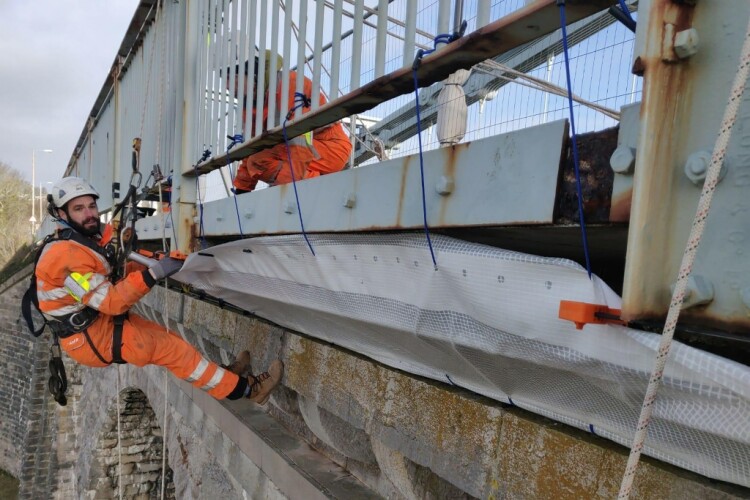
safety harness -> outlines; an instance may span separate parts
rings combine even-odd
[[[49,326],[52,333],[53,341],[51,348],[52,359],[48,362],[51,375],[48,382],[48,388],[55,399],[62,407],[67,404],[65,393],[67,386],[67,380],[60,350],[59,339],[68,337],[77,333],[83,334],[96,357],[103,363],[107,364],[116,363],[120,364],[127,363],[122,358],[121,353],[123,324],[127,317],[126,313],[114,317],[113,345],[112,351],[113,357],[110,361],[105,360],[96,348],[86,329],[99,317],[99,311],[90,307],[86,307],[80,311],[59,318],[51,319],[43,315],[43,323],[39,328],[35,328],[31,308],[32,304],[41,315],[37,293],[36,267],[46,245],[58,241],[72,241],[87,247],[105,258],[113,270],[118,262],[116,249],[114,245],[99,246],[89,238],[70,228],[65,228],[47,236],[43,241],[35,257],[34,265],[28,288],[23,296],[21,305],[22,315],[27,323],[29,330],[35,337],[39,337],[44,330],[45,326]]]

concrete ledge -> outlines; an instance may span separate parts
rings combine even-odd
[[[248,401],[217,401],[204,392],[183,381],[173,379],[175,388],[183,391],[203,412],[205,418],[211,418],[225,436],[237,446],[274,484],[283,493],[291,498],[319,499],[330,498],[377,498],[379,497],[343,469],[316,451],[303,441],[286,430],[260,407]]]

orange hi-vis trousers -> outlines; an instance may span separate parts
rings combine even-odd
[[[165,367],[177,377],[190,382],[193,386],[205,390],[216,399],[224,399],[238,387],[239,377],[205,358],[178,334],[167,329],[163,326],[143,318],[131,312],[123,325],[121,354],[123,359],[129,363],[140,367],[151,364]],[[84,333],[80,332],[60,340],[61,347],[71,358],[81,364],[92,367],[103,367],[108,365],[98,358],[89,345]],[[106,361],[112,360],[112,346],[114,326],[113,316],[100,314],[99,318],[87,329],[88,335],[97,350]]]

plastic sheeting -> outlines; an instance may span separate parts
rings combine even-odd
[[[280,325],[344,347],[401,370],[459,386],[499,401],[511,404],[630,446],[660,336],[615,325],[589,325],[577,331],[572,323],[557,318],[560,299],[620,306],[620,298],[598,278],[589,279],[585,270],[570,260],[538,257],[434,235],[432,239],[439,268],[435,270],[423,234],[383,235],[310,235],[314,257],[300,235],[267,237],[234,241],[192,255],[176,278]],[[644,453],[711,478],[750,486],[750,367],[674,342],[658,396]]]

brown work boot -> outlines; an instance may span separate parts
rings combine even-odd
[[[251,354],[246,350],[238,354],[234,361],[229,365],[225,367],[227,370],[240,376],[245,376],[251,374],[252,370],[251,365]]]
[[[282,361],[277,359],[272,362],[267,371],[254,376],[250,374],[248,381],[251,389],[250,393],[247,397],[252,401],[260,405],[264,405],[268,400],[272,391],[280,382],[283,376],[284,366]]]

